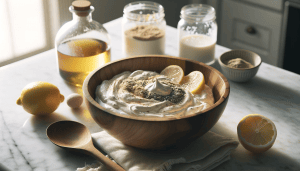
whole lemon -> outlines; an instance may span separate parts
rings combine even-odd
[[[24,110],[34,115],[42,115],[49,114],[55,111],[58,107],[60,103],[64,101],[64,96],[60,94],[60,92],[58,88],[54,85],[50,83],[46,82],[39,81],[37,82],[33,82],[25,86],[22,91],[21,94],[16,103],[23,106]]]

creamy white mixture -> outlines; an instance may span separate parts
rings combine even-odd
[[[111,80],[106,80],[102,82],[102,84],[97,87],[96,92],[96,100],[100,105],[104,107],[108,110],[114,112],[126,115],[145,116],[167,117],[171,116],[178,117],[198,112],[207,108],[214,104],[214,100],[211,88],[206,85],[204,90],[199,94],[193,94],[186,90],[180,87],[185,93],[181,101],[175,104],[168,100],[160,101],[152,99],[144,98],[128,91],[121,87],[122,83],[125,79],[129,78],[136,81],[141,80],[152,80],[154,81],[148,84],[144,87],[146,91],[164,96],[170,94],[172,88],[168,85],[162,82],[166,81],[170,81],[170,79],[166,77],[155,72],[138,70],[134,72],[126,71],[113,77]]]

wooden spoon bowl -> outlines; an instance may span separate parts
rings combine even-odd
[[[93,156],[94,157],[99,160],[102,164],[106,166],[106,168],[112,171],[125,171],[123,168],[116,163],[112,161],[96,149],[93,144],[91,135],[87,127],[82,124],[78,122],[72,121],[59,121],[54,123],[53,123],[47,128],[46,133],[51,142],[58,146],[62,148],[65,148],[71,150],[75,150],[86,153]]]
[[[228,81],[221,73],[212,67],[199,62],[194,61],[183,58],[160,55],[149,55],[147,56],[140,56],[122,59],[114,62],[109,63],[95,70],[88,75],[83,84],[83,92],[86,104],[91,115],[98,125],[107,131],[111,135],[125,144],[131,146],[146,149],[162,149],[166,147],[183,145],[192,141],[203,135],[214,126],[221,116],[227,104],[230,88]],[[186,75],[193,71],[197,70],[202,72],[206,81],[206,84],[212,88],[215,100],[215,104],[211,107],[200,112],[185,116],[179,119],[167,117],[162,118],[154,117],[146,117],[128,116],[113,112],[110,112],[100,105],[95,100],[95,93],[96,87],[102,83],[102,81],[111,79],[112,77],[125,71],[130,71],[143,70],[154,71],[160,73],[163,69],[170,65],[179,65],[184,71],[185,75]]]

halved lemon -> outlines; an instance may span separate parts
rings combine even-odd
[[[244,147],[245,148],[250,151],[254,153],[261,153],[266,151],[272,147],[274,143],[277,136],[277,131],[275,125],[271,120],[264,116],[259,114],[252,114],[245,116],[239,123],[237,127],[237,132],[239,140]]]
[[[203,75],[202,72],[198,71],[194,71],[185,76],[184,76],[180,84],[186,89],[190,92],[194,94],[200,94],[205,87],[205,80]]]
[[[166,77],[171,79],[173,83],[179,84],[182,80],[184,76],[184,72],[180,66],[176,65],[170,65],[164,69],[160,74],[165,75]]]

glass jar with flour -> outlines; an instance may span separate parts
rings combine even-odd
[[[215,9],[209,5],[199,4],[192,4],[184,6],[181,10],[181,16],[180,14],[181,19],[178,24],[179,40],[179,56],[182,57],[198,61],[210,65],[215,61],[214,57],[215,51],[215,46],[217,39],[217,24],[215,20],[216,16]]]
[[[130,3],[124,7],[124,12],[122,24],[122,47],[124,56],[128,57],[133,56],[139,55],[160,54],[165,54],[165,34],[166,22],[164,18],[165,15],[163,6],[157,3],[148,1],[139,1],[137,2]]]

